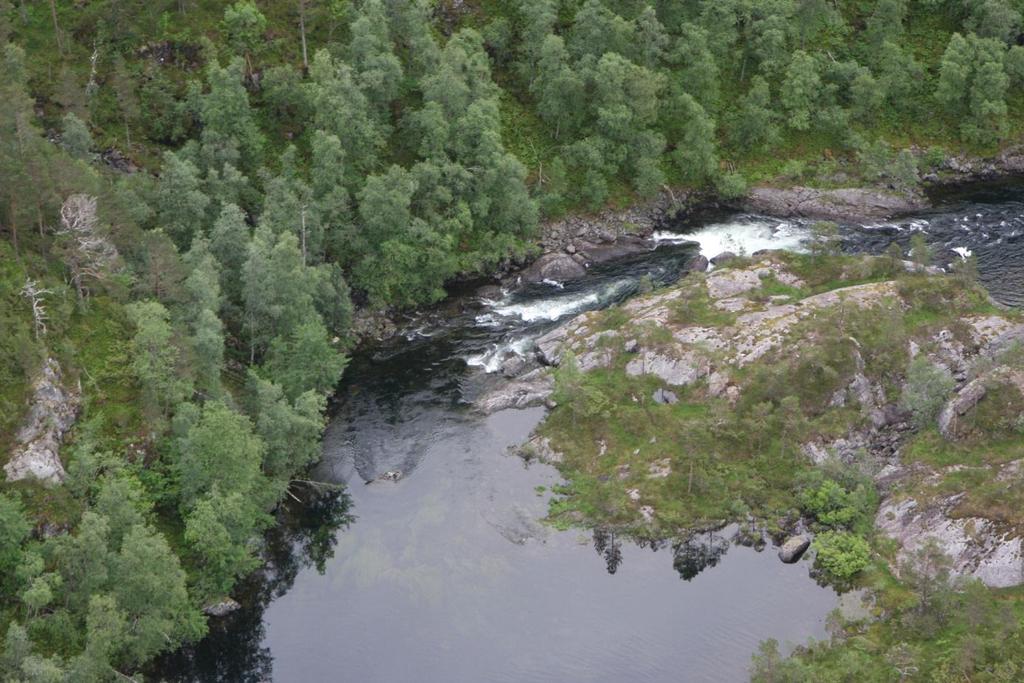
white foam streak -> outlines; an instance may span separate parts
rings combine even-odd
[[[494,307],[494,311],[499,315],[507,317],[517,317],[526,322],[532,322],[540,320],[557,320],[567,315],[582,311],[601,302],[596,291],[573,296],[539,300],[513,304],[508,304]]]
[[[481,368],[488,374],[499,372],[505,360],[512,356],[524,356],[534,343],[533,338],[525,337],[503,344],[492,345],[487,351],[467,357],[466,361],[467,365]]]

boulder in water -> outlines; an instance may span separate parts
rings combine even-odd
[[[585,275],[586,269],[570,256],[563,253],[544,254],[522,273],[522,281],[529,283],[538,283],[545,280],[562,281],[577,279]]]
[[[796,563],[810,546],[811,540],[806,534],[801,534],[787,539],[780,548],[778,554],[781,561],[785,563]]]

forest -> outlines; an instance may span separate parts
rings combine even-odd
[[[361,312],[411,309],[444,299],[446,284],[521,263],[536,251],[534,240],[552,218],[640,201],[666,189],[734,200],[754,184],[877,185],[907,193],[952,154],[989,154],[1018,139],[1024,123],[1024,56],[1021,0],[262,0],[251,2],[96,0],[92,2],[0,0],[0,402],[0,460],[14,451],[38,373],[52,366],[81,401],[80,413],[61,450],[60,486],[27,480],[0,484],[0,677],[14,681],[99,681],[131,679],[152,657],[204,636],[207,608],[230,596],[237,581],[260,565],[261,540],[283,498],[310,493],[304,472],[318,458],[328,402],[358,339],[352,323]]]

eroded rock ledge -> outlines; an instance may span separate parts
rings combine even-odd
[[[749,211],[783,217],[805,218],[851,222],[861,222],[886,219],[926,209],[929,205],[926,199],[918,195],[893,193],[882,190],[865,188],[820,189],[804,187],[782,188],[761,187],[752,189],[743,206]]]
[[[65,387],[60,365],[52,358],[48,357],[34,383],[29,412],[25,422],[17,434],[17,443],[10,461],[3,467],[8,481],[35,479],[47,484],[59,484],[65,479],[65,472],[59,456],[59,449],[65,434],[75,422],[80,405],[80,390]]]

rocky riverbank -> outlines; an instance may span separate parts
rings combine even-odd
[[[771,253],[689,277],[679,285],[634,299],[615,309],[581,315],[537,340],[538,367],[481,397],[477,407],[484,412],[538,404],[559,405],[526,448],[528,454],[558,466],[570,483],[554,514],[581,523],[613,524],[648,535],[676,534],[754,515],[776,536],[801,528],[800,481],[815,478],[814,469],[843,467],[874,478],[883,498],[874,521],[879,533],[896,539],[903,559],[932,536],[953,560],[955,570],[997,587],[1024,583],[1024,519],[998,501],[1023,480],[1024,445],[1014,431],[1024,428],[1024,366],[1016,350],[1024,340],[1024,321],[1014,312],[992,310],[983,293],[949,276],[922,272],[911,264],[880,258],[823,259]],[[951,383],[932,422],[919,423],[907,403],[908,367],[919,358]],[[940,466],[921,453],[955,461]],[[671,446],[681,439],[689,444],[683,453]],[[553,369],[571,359],[571,371]]]

